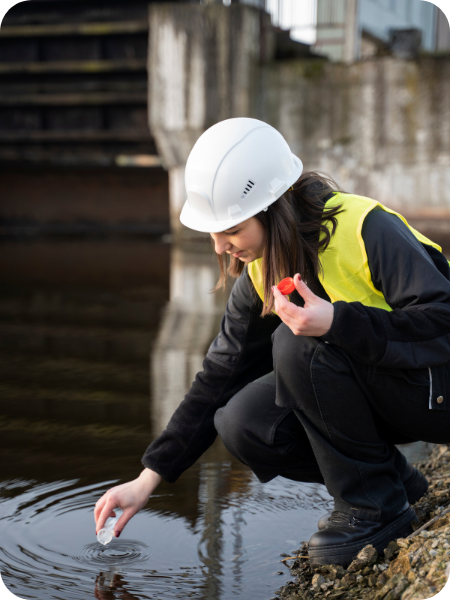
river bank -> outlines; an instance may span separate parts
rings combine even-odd
[[[450,445],[435,445],[429,456],[415,464],[427,478],[430,484],[427,493],[413,506],[420,522],[414,525],[414,533],[407,538],[391,542],[380,556],[372,546],[366,546],[347,569],[334,566],[312,569],[309,563],[307,542],[303,542],[299,549],[288,555],[283,555],[282,561],[289,569],[294,579],[278,590],[276,599],[291,600],[309,600],[315,598],[371,600],[423,600],[435,596],[445,585],[450,573]]]

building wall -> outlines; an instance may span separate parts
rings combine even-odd
[[[390,29],[419,29],[422,34],[422,49],[433,53],[437,48],[437,30],[438,10],[436,6],[430,2],[423,0],[358,0],[354,3],[350,0],[317,0],[317,38],[314,50],[334,61],[350,62],[367,55],[367,51],[364,47],[364,35],[385,45],[390,39]],[[445,29],[445,24],[441,26]]]
[[[324,55],[334,62],[352,62],[359,53],[359,36],[358,15],[359,7],[358,0],[317,0],[317,30],[316,41],[313,48],[315,53]]]
[[[415,61],[408,61],[386,57],[347,66],[315,62],[293,62],[265,67],[261,83],[261,93],[267,89],[258,116],[281,130],[294,152],[304,161],[305,169],[326,171],[347,191],[373,197],[414,218],[437,220],[450,217],[450,58],[428,58]]]
[[[211,56],[229,57],[234,38],[221,37],[220,54],[213,42],[217,39],[195,34],[200,30],[211,30],[231,18],[237,23],[255,24],[252,8],[236,5],[233,12],[217,5],[205,9],[166,5],[164,9],[152,5],[150,31],[165,32],[158,45],[150,48],[150,124],[164,161],[168,165],[172,229],[188,234],[179,223],[179,214],[185,199],[183,169],[189,152],[199,135],[215,122],[230,116],[256,117],[273,125],[284,135],[294,153],[301,157],[307,170],[321,170],[334,177],[345,190],[373,197],[413,219],[426,219],[435,226],[447,227],[450,222],[450,56],[432,56],[408,61],[388,56],[346,65],[333,63],[321,59],[270,61],[262,64],[254,51],[258,39],[244,47],[237,60],[229,60],[229,95],[221,94],[220,82],[208,80],[207,74],[213,67]],[[196,99],[204,99],[194,121],[190,117],[189,103],[193,84]],[[184,48],[191,48],[182,61],[168,61],[182,42]],[[229,110],[229,99],[244,98],[238,110]],[[179,119],[166,118],[169,103],[176,109]],[[246,26],[239,33],[245,34]]]
[[[360,0],[359,17],[359,27],[382,40],[389,42],[389,28],[419,28],[422,32],[422,46],[425,50],[434,51],[435,47],[436,25],[436,6],[430,2],[423,0]]]

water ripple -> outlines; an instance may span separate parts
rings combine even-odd
[[[115,561],[120,561],[121,567],[139,563],[146,562],[154,555],[151,550],[145,543],[135,540],[124,540],[123,542],[113,540],[110,544],[103,546],[97,542],[89,544],[84,547],[79,555],[71,556],[74,560],[90,567],[104,567]]]
[[[171,600],[188,598],[192,600],[228,600],[236,597],[266,600],[277,585],[278,553],[287,549],[299,539],[292,531],[292,520],[302,514],[303,525],[307,515],[313,529],[318,510],[323,511],[330,500],[317,485],[275,480],[264,485],[247,475],[245,485],[234,485],[230,476],[230,490],[224,495],[220,487],[210,487],[214,477],[201,479],[196,521],[186,518],[185,498],[179,494],[176,504],[170,494],[155,495],[151,508],[140,512],[128,525],[121,537],[104,546],[96,541],[93,514],[94,503],[115,481],[85,485],[79,480],[59,480],[48,483],[17,479],[0,483],[0,568],[4,583],[20,597],[32,600],[83,600],[94,597],[98,600]]]

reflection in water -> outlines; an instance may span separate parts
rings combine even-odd
[[[171,258],[170,301],[163,314],[158,335],[151,358],[152,376],[152,404],[151,411],[155,437],[161,433],[190,386],[197,372],[202,369],[202,363],[209,345],[217,334],[227,299],[223,293],[210,293],[217,281],[217,265],[209,245],[196,245],[191,243],[182,247],[178,246],[172,247]],[[203,467],[200,485],[199,498],[204,507],[202,532],[198,547],[198,555],[205,568],[204,592],[207,598],[221,598],[222,550],[221,504],[217,501],[221,483],[221,470],[215,465],[211,468]]]
[[[3,243],[0,255],[0,476],[0,568],[4,582],[19,597],[43,600],[101,598],[228,600],[237,597],[259,600],[270,598],[279,585],[279,553],[294,548],[315,531],[317,519],[330,506],[324,487],[278,479],[262,486],[249,470],[228,454],[220,440],[174,484],[162,483],[146,508],[133,518],[120,538],[105,546],[96,543],[92,510],[96,500],[110,487],[136,477],[141,470],[140,459],[148,443],[163,430],[200,367],[209,343],[217,333],[224,306],[224,296],[208,294],[218,277],[208,245],[179,249],[157,241],[106,241]]]
[[[217,266],[209,244],[201,245],[191,244],[185,246],[172,248],[171,257],[170,301],[165,308],[151,358],[152,386],[152,402],[151,411],[155,437],[161,433],[194,379],[197,372],[201,370],[204,357],[211,342],[217,334],[226,303],[226,295],[222,293],[211,294],[217,280]]]
[[[198,556],[205,567],[206,577],[204,582],[207,598],[219,598],[222,596],[221,591],[221,582],[223,553],[222,555],[223,536],[221,516],[222,508],[221,504],[217,501],[220,487],[220,471],[216,465],[210,467],[206,465],[202,473],[202,483],[199,497],[203,500],[204,509],[203,528],[202,534],[198,546]]]

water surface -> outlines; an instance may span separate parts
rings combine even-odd
[[[161,432],[200,367],[208,344],[217,332],[225,297],[207,294],[217,278],[208,243],[177,249],[161,241],[138,240],[2,242],[0,256],[0,532],[0,569],[4,583],[17,597],[50,600],[193,598],[208,600],[239,598],[270,599],[290,574],[280,561],[280,553],[295,549],[316,530],[317,520],[331,505],[324,486],[292,482],[279,478],[262,486],[248,469],[229,455],[220,440],[174,484],[161,483],[145,509],[133,518],[120,538],[103,547],[96,541],[93,514],[94,503],[109,487],[135,478],[142,469],[140,459],[148,443]]]

